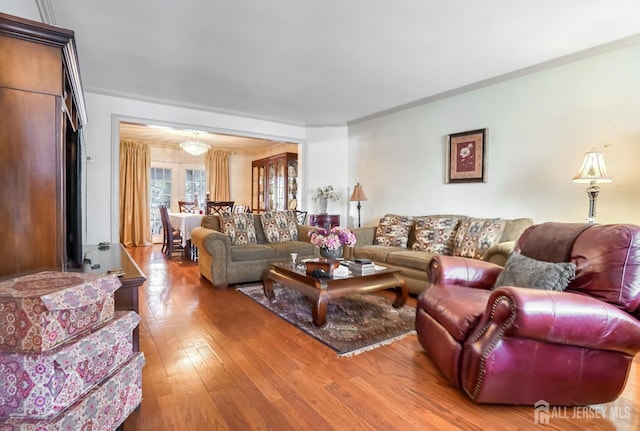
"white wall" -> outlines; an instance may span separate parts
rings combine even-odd
[[[35,1],[19,0],[0,0],[0,12],[33,20],[34,21],[42,22],[39,11],[37,5]]]
[[[307,183],[300,186],[307,192],[305,201],[306,205],[302,208],[314,215],[318,210],[317,203],[311,199],[316,188],[332,185],[341,198],[337,201],[329,201],[327,210],[329,214],[339,214],[341,218],[341,226],[350,225],[347,217],[348,201],[351,191],[347,182],[348,152],[348,132],[346,127],[316,127],[306,129],[306,139],[308,152],[307,157],[308,170],[306,175]]]
[[[94,158],[95,162],[86,165],[87,202],[86,207],[87,218],[86,243],[90,244],[105,241],[117,242],[119,236],[118,207],[119,133],[118,125],[120,121],[155,121],[182,127],[271,139],[299,143],[304,149],[305,129],[298,126],[182,108],[108,96],[87,92],[85,95],[88,114],[88,123],[85,127],[84,132],[86,147],[86,155]],[[246,174],[250,176],[250,166]]]
[[[537,222],[549,221],[584,222],[588,210],[586,184],[574,184],[571,179],[579,167],[585,152],[595,147],[603,152],[609,173],[616,179],[612,184],[602,184],[597,204],[596,221],[600,223],[627,222],[640,223],[640,121],[640,45],[634,45],[608,53],[449,98],[369,120],[349,125],[349,185],[359,180],[370,199],[362,205],[363,226],[377,224],[377,219],[388,212],[411,215],[450,213],[509,218],[530,216]],[[484,183],[444,184],[445,135],[487,127],[488,182]]]

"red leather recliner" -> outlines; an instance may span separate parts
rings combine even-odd
[[[555,223],[545,223],[529,227],[518,239],[515,250],[538,260],[576,263],[576,275],[565,291],[552,291],[518,287],[504,286],[491,290],[503,267],[483,261],[447,256],[436,256],[431,263],[432,286],[418,297],[416,323],[418,339],[426,352],[449,381],[461,389],[473,400],[480,403],[533,404],[542,400],[554,405],[585,405],[609,402],[617,398],[624,388],[633,357],[640,349],[640,227],[633,225],[606,225]]]

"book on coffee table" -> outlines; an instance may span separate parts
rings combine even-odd
[[[356,274],[360,275],[373,273],[375,270],[375,264],[371,261],[368,262],[370,263],[360,263],[353,261],[349,263],[349,269]]]

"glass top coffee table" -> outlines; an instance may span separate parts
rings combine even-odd
[[[381,269],[369,274],[362,275],[350,273],[348,276],[331,278],[316,278],[299,269],[290,263],[275,263],[263,274],[263,286],[265,295],[271,299],[275,298],[273,287],[274,281],[285,287],[301,292],[312,300],[312,314],[314,326],[322,326],[326,323],[327,315],[327,306],[330,299],[358,293],[364,293],[393,288],[397,295],[392,305],[397,308],[405,305],[408,295],[408,290],[405,282],[399,275],[400,271],[393,269]]]

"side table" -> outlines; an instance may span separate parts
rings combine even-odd
[[[310,225],[320,227],[325,229],[329,229],[340,225],[340,214],[311,214],[308,216]]]
[[[83,265],[83,272],[88,273],[106,273],[110,270],[120,268],[124,271],[124,275],[119,278],[122,285],[114,294],[115,310],[132,310],[139,314],[138,295],[138,289],[146,280],[145,276],[122,244],[112,244],[107,248],[101,249],[96,245],[87,245],[85,248],[85,258],[91,255],[91,262],[86,261]],[[134,352],[139,352],[139,326],[136,326],[133,333],[133,348]],[[91,263],[96,264],[101,264],[99,268],[91,268]]]

